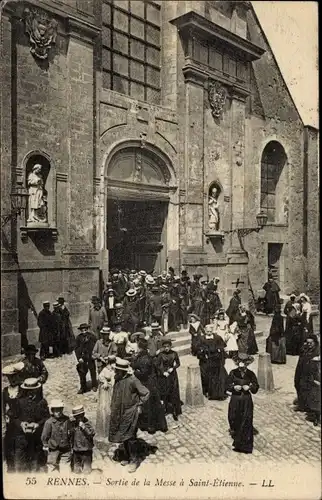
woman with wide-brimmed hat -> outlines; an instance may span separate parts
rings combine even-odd
[[[254,433],[253,422],[253,405],[252,394],[258,393],[259,385],[255,373],[246,367],[253,362],[254,358],[244,353],[239,353],[235,360],[237,367],[231,371],[228,377],[226,387],[228,392],[231,396],[228,409],[228,418],[230,429],[230,433],[233,439],[233,448],[235,452],[252,453],[253,449],[253,437]]]
[[[154,362],[153,358],[148,351],[148,339],[140,339],[138,342],[138,351],[132,358],[131,364],[134,374],[140,381],[150,392],[150,396],[147,402],[143,404],[138,424],[140,430],[153,434],[157,431],[165,432],[168,430],[164,408],[161,403],[159,391],[157,385],[157,380]]]
[[[107,355],[104,359],[102,369],[98,376],[98,382],[99,386],[98,393],[98,401],[96,419],[96,424],[95,428],[97,437],[108,438],[109,426],[111,411],[111,400],[114,383],[115,371],[116,355]]]
[[[177,373],[180,363],[178,353],[171,349],[172,344],[171,339],[164,337],[162,340],[162,351],[156,356],[155,364],[158,376],[158,386],[161,398],[164,404],[166,414],[172,414],[175,421],[178,420],[178,416],[182,413],[179,386],[179,381]]]
[[[229,319],[225,312],[224,308],[220,308],[215,316],[213,323],[213,331],[223,339],[225,343],[225,350],[227,357],[232,358],[238,351],[238,347],[235,335],[229,325]]]
[[[235,334],[237,339],[238,351],[251,355],[258,353],[258,348],[255,336],[255,322],[254,317],[250,311],[246,307],[244,304],[239,306],[238,312],[236,316],[236,322],[231,325],[231,329]]]

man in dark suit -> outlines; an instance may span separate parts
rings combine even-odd
[[[86,375],[89,370],[90,374],[92,383],[92,390],[96,393],[98,384],[97,379],[95,362],[92,358],[92,353],[97,339],[96,339],[95,335],[89,332],[89,324],[83,323],[77,328],[80,330],[80,334],[77,336],[76,341],[75,353],[78,361],[77,368],[80,380],[80,388],[78,394],[84,393],[87,391],[86,382]]]

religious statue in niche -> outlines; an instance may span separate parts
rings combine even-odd
[[[43,60],[48,58],[48,53],[51,46],[55,43],[57,34],[57,28],[58,24],[56,20],[50,18],[46,12],[35,8],[26,8],[24,12],[25,28],[26,32],[29,36],[29,40],[31,45],[30,53],[37,58]]]
[[[211,185],[209,190],[208,205],[208,223],[209,229],[217,231],[219,230],[220,220],[219,203],[218,199],[220,194],[220,188],[215,184]]]
[[[208,89],[208,96],[209,102],[211,109],[212,115],[215,119],[219,119],[222,116],[227,97],[227,92],[226,88],[222,86],[219,82],[210,82]]]
[[[29,209],[29,214],[27,224],[33,223],[42,224],[48,224],[47,201],[47,192],[44,187],[44,180],[42,174],[42,165],[36,163],[33,167],[31,172],[28,176],[27,182],[29,197],[29,201],[28,205]]]

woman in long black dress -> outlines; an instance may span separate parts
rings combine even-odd
[[[158,385],[161,398],[164,404],[166,414],[172,414],[175,421],[178,420],[178,416],[182,413],[180,396],[179,383],[177,371],[180,365],[179,357],[177,353],[171,349],[171,340],[165,337],[162,341],[162,351],[156,356],[155,364],[158,376]]]
[[[199,358],[199,362],[202,386],[204,396],[211,400],[222,400],[226,399],[226,382],[228,374],[225,368],[225,341],[218,335],[213,333],[212,328],[213,325],[206,325],[205,330],[205,337],[200,345],[198,349],[197,356]]]
[[[297,399],[295,411],[305,412],[310,410],[308,403],[308,396],[311,385],[312,375],[312,371],[311,362],[313,358],[319,355],[319,346],[317,336],[314,334],[310,334],[301,348],[299,357],[295,372],[294,384],[297,394]]]
[[[191,355],[196,356],[205,332],[204,328],[201,323],[199,316],[195,314],[190,314],[189,319],[189,332],[191,336]]]
[[[310,374],[311,376],[308,382],[307,403],[310,418],[313,422],[314,426],[316,426],[320,423],[321,411],[321,390],[320,385],[321,381],[321,377],[320,356],[315,356],[310,362]]]
[[[270,354],[271,358],[271,362],[277,364],[286,364],[286,351],[284,331],[284,322],[283,318],[281,314],[281,307],[277,306],[275,309],[274,315],[272,319],[272,322],[269,335],[266,341],[266,351]]]
[[[301,322],[300,307],[299,303],[295,301],[296,297],[295,294],[291,294],[290,299],[286,304],[284,309],[284,313],[286,316],[285,334],[286,344],[286,355],[299,355],[300,350],[301,346]]]
[[[143,431],[153,434],[157,431],[166,432],[168,429],[164,409],[161,403],[160,396],[157,386],[156,376],[154,366],[153,359],[148,352],[148,342],[145,338],[138,341],[138,352],[132,359],[131,364],[134,374],[140,381],[150,392],[150,396],[147,402],[143,405],[139,420],[139,428]]]
[[[236,316],[236,321],[237,325],[235,333],[237,334],[237,339],[238,351],[249,355],[253,355],[258,353],[258,348],[255,335],[255,321],[254,317],[250,311],[248,311],[244,305],[240,305],[239,310]]]
[[[243,353],[239,353],[235,361],[237,368],[232,370],[228,377],[226,386],[227,392],[231,394],[228,411],[228,418],[230,429],[230,433],[233,439],[233,448],[235,452],[252,453],[253,449],[253,437],[254,433],[253,422],[253,403],[251,394],[257,394],[259,386],[255,373],[248,369],[246,366],[253,362],[253,358]]]

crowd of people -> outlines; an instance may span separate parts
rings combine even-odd
[[[209,281],[196,274],[190,279],[185,270],[179,278],[171,268],[156,278],[143,271],[112,272],[101,299],[93,295],[89,309],[88,323],[79,324],[79,333],[75,338],[70,319],[70,314],[63,297],[59,297],[51,312],[47,301],[38,316],[40,357],[36,356],[38,349],[32,345],[26,346],[23,362],[7,366],[2,370],[9,383],[3,392],[3,405],[6,424],[5,441],[5,458],[9,472],[72,470],[77,473],[90,473],[95,434],[121,446],[116,458],[133,473],[139,465],[137,433],[139,429],[151,434],[168,431],[167,415],[171,415],[176,422],[182,411],[178,373],[180,360],[168,333],[186,327],[191,337],[191,354],[198,359],[203,395],[210,400],[222,400],[230,397],[228,412],[229,427],[235,451],[249,453],[253,451],[253,396],[259,389],[256,375],[248,368],[258,350],[255,335],[255,317],[241,301],[239,288],[234,291],[227,310],[223,309],[219,294],[219,278]],[[302,293],[298,299],[292,294],[284,308],[286,319],[285,329],[278,292],[274,291],[274,313],[266,347],[273,363],[286,363],[286,354],[299,355],[295,376],[295,387],[297,392],[296,409],[310,413],[315,426],[320,422],[319,395],[320,373],[318,340],[313,331],[309,298]],[[80,381],[79,395],[88,391],[87,376],[89,371],[92,391],[99,391],[95,429],[86,417],[84,406],[74,407],[70,416],[64,414],[64,401],[55,400],[48,404],[43,395],[43,387],[49,375],[43,360],[74,352],[76,356],[76,371]],[[228,374],[225,367],[227,357],[234,361],[237,367]]]

